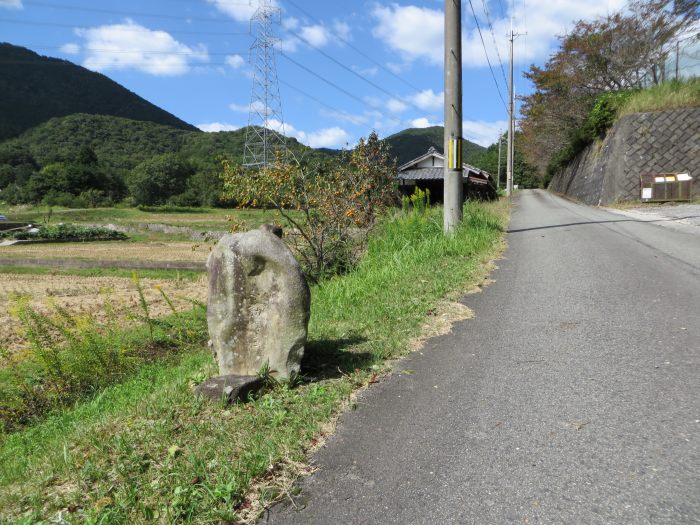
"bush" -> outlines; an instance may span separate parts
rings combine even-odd
[[[596,139],[602,139],[618,118],[620,112],[630,98],[635,94],[638,90],[628,90],[624,91],[608,92],[598,96],[583,125],[572,131],[565,146],[559,152],[555,154],[547,167],[543,183],[544,187],[548,186],[553,177],[561,170],[565,168],[589,145]]]
[[[318,164],[307,166],[297,162],[287,163],[279,159],[261,170],[245,170],[224,162],[224,198],[234,200],[244,206],[276,208],[282,216],[291,230],[289,242],[298,255],[307,277],[314,283],[352,268],[366,245],[368,233],[387,207],[397,201],[394,183],[395,163],[390,157],[387,144],[372,133],[367,140],[361,139],[354,149],[341,155],[324,165]]]
[[[0,232],[0,238],[13,238],[19,240],[36,240],[59,241],[65,240],[86,241],[111,240],[124,240],[128,238],[124,233],[111,230],[106,228],[77,226],[73,225],[60,224],[40,227],[38,232],[18,231],[10,231]]]

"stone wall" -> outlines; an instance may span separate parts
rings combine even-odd
[[[640,200],[640,175],[668,172],[675,173],[689,173],[694,179],[694,196],[700,197],[700,108],[685,108],[658,112],[633,114],[621,118],[607,134],[605,139],[589,146],[564,170],[555,176],[550,185],[550,190],[576,199],[591,205],[606,205],[617,201]]]

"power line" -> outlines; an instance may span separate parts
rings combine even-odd
[[[340,91],[349,97],[365,106],[366,102],[347,90],[331,81],[325,77],[315,72],[299,62],[292,58],[284,52],[278,53],[283,57],[308,73],[334,88]]]
[[[493,79],[497,89],[497,91],[506,111],[508,111],[506,102],[502,94],[491,64],[486,48],[483,37],[473,5],[471,0],[469,0],[470,7],[475,21],[485,54],[486,59]]]
[[[365,106],[369,105],[373,110],[378,112],[381,115],[392,120],[396,120],[396,116],[388,114],[364,100],[358,97],[344,88],[333,82],[327,78],[315,72],[303,64],[292,58],[282,51],[278,54],[313,76],[361,104]]]
[[[281,79],[278,79],[280,83],[304,96],[309,99],[330,110],[343,116],[347,120],[352,123],[356,125],[361,125],[365,123],[359,118],[349,114],[344,111],[330,105],[326,103],[314,96],[296,87]]]
[[[414,90],[419,92],[422,90],[404,78],[398,75],[354,45],[348,40],[339,35],[335,35],[336,38],[360,55],[372,63],[409,87]],[[300,6],[292,0],[285,0],[302,13],[318,24],[324,25],[319,19]]]
[[[506,77],[503,64],[498,47],[495,35],[494,28],[490,16],[487,5],[487,0],[482,0],[482,3],[487,20],[498,59],[500,67],[506,87],[508,83]]]
[[[61,27],[73,29],[77,28],[76,24],[65,24],[53,22],[34,21],[30,21],[10,19],[0,18],[0,22],[36,26],[57,27]],[[237,36],[250,35],[250,31],[244,32],[228,32],[192,31],[168,30],[168,34],[195,35],[224,36]],[[125,25],[123,30],[140,31],[140,27]]]
[[[295,36],[304,42],[312,48],[337,65],[373,87],[393,99],[401,100],[402,98],[390,92],[346,65],[324,51],[319,47],[313,44],[307,39],[301,35],[293,31],[288,30],[289,33]],[[409,101],[405,101],[417,109],[423,110]]]

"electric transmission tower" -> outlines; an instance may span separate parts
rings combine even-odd
[[[258,0],[259,5],[252,18],[251,22],[255,25],[256,33],[255,40],[251,47],[250,61],[253,73],[252,90],[248,124],[244,149],[244,167],[262,167],[274,160],[278,153],[286,157],[287,152],[276,64],[275,46],[281,41],[274,36],[273,27],[275,19],[280,17],[281,9],[273,5],[271,0]]]

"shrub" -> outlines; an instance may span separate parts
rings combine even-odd
[[[325,164],[303,165],[298,162],[287,163],[280,159],[261,170],[245,170],[224,161],[224,198],[234,200],[244,206],[276,208],[292,231],[288,236],[291,246],[299,256],[305,272],[311,281],[317,282],[329,276],[346,271],[354,265],[367,242],[367,235],[385,209],[396,201],[394,182],[395,164],[389,154],[388,145],[373,133],[366,140],[362,138],[354,149],[339,156]]]
[[[0,232],[0,238],[13,238],[19,240],[43,240],[56,241],[67,240],[86,241],[109,240],[124,240],[128,238],[124,233],[105,228],[93,227],[87,227],[63,224],[49,225],[40,227],[38,232],[20,231],[21,232],[13,231]]]
[[[572,131],[565,146],[558,153],[554,155],[548,166],[543,182],[545,188],[549,183],[556,173],[565,168],[572,161],[589,145],[596,139],[602,139],[617,119],[622,109],[637,90],[606,92],[598,97],[583,124]]]

